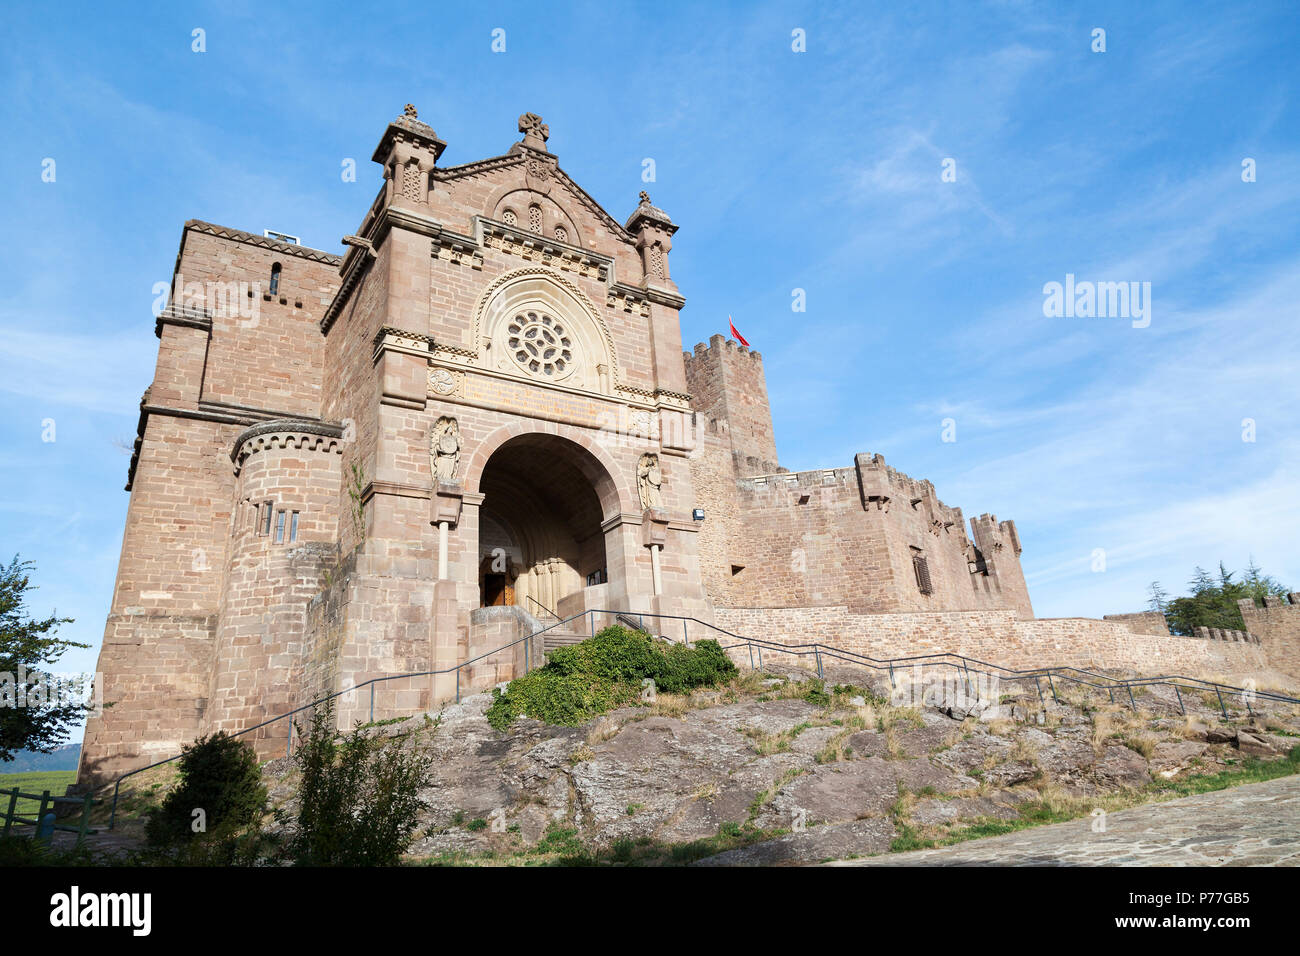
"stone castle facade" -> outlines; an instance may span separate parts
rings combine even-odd
[[[983,514],[969,523],[932,488],[863,454],[850,467],[789,474],[778,466],[761,357],[720,337],[684,353],[678,316],[685,302],[669,270],[676,224],[645,195],[622,224],[567,176],[547,147],[549,129],[535,114],[520,117],[521,139],[503,155],[462,165],[440,165],[445,145],[410,106],[385,129],[374,154],[385,183],[341,255],[194,220],[183,227],[170,301],[157,317],[158,367],[141,403],[121,560],[99,661],[106,709],[87,723],[81,778],[92,781],[168,756],[204,732],[245,729],[328,693],[386,675],[436,671],[382,694],[374,718],[406,714],[519,672],[526,643],[457,677],[451,668],[538,628],[591,608],[673,614],[755,629],[755,636],[820,638],[819,619],[863,630],[860,620],[958,614],[1012,628],[1034,624],[1014,523]],[[259,750],[283,753],[290,726],[283,720],[257,732]]]

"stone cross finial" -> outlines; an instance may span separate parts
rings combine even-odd
[[[641,203],[646,204],[650,204],[650,198],[647,191],[643,190],[639,194],[639,199]]]
[[[549,128],[539,115],[529,112],[520,116],[518,122],[518,131],[524,134],[524,145],[544,151],[546,148],[545,143],[549,136]]]
[[[404,115],[412,119],[418,118],[418,113],[416,108],[413,104],[407,103],[404,108]]]

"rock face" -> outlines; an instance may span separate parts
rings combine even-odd
[[[975,821],[1016,819],[1019,805],[1038,798],[1044,785],[1091,797],[1220,766],[1234,745],[1243,754],[1277,755],[1291,738],[1273,735],[1263,726],[1231,728],[1208,711],[1197,718],[1137,719],[1121,708],[1106,711],[1108,724],[1094,723],[1100,710],[1049,701],[1034,711],[1028,696],[994,710],[1014,717],[980,720],[976,715],[990,711],[989,703],[928,694],[918,708],[892,705],[859,675],[827,672],[827,688],[844,683],[830,698],[806,671],[782,672],[683,699],[611,712],[581,727],[560,727],[520,718],[503,734],[492,729],[483,715],[491,699],[483,694],[445,708],[432,723],[420,718],[377,730],[427,750],[435,758],[436,780],[423,795],[428,805],[412,853],[417,856],[521,853],[560,832],[598,853],[626,844],[672,846],[742,833],[750,843],[703,860],[712,866],[799,863],[886,852],[903,833],[936,832]],[[274,794],[284,794],[287,760],[267,765]],[[1269,728],[1297,727],[1296,714],[1278,712]],[[1230,744],[1208,742],[1225,731]]]

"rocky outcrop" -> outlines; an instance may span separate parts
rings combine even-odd
[[[1041,801],[1049,791],[1089,799],[1222,768],[1248,754],[1275,758],[1300,741],[1300,713],[1279,706],[1258,717],[1222,722],[1215,704],[1184,693],[1185,717],[1174,695],[1147,694],[1138,717],[1103,694],[1094,700],[1062,693],[1060,701],[1010,687],[985,700],[941,687],[918,688],[909,707],[883,680],[847,669],[828,672],[825,686],[798,668],[748,677],[727,688],[611,712],[581,727],[558,727],[520,718],[503,734],[492,729],[483,714],[491,699],[484,694],[443,709],[433,722],[421,717],[376,729],[431,752],[438,767],[413,855],[496,858],[545,850],[556,838],[607,854],[631,846],[676,847],[729,835],[742,844],[701,861],[714,865],[798,863],[885,852],[904,834],[939,833],[971,822],[1016,819],[1026,801]],[[291,792],[288,761],[268,765],[277,797]]]

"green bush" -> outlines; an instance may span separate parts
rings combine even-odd
[[[160,806],[151,810],[145,827],[149,845],[160,847],[208,839],[211,834],[230,834],[258,823],[265,810],[267,797],[254,749],[247,743],[221,732],[200,739],[184,748],[179,761],[179,780]],[[199,818],[204,822],[201,830],[194,829]]]
[[[493,728],[503,731],[516,717],[525,715],[550,724],[575,726],[615,707],[628,705],[638,699],[643,679],[652,678],[658,690],[669,693],[682,693],[696,687],[711,686],[731,679],[738,671],[716,641],[702,641],[693,646],[663,644],[643,633],[612,625],[584,642],[552,651],[543,667],[510,683],[504,694],[496,689],[486,715]]]
[[[304,739],[295,757],[301,776],[296,824],[287,845],[288,857],[299,866],[368,866],[397,864],[413,840],[419,814],[426,804],[419,794],[432,780],[432,758],[403,746],[403,739],[373,737],[358,727],[346,736],[337,735],[332,704],[326,703],[317,712],[309,730],[297,729]]]

